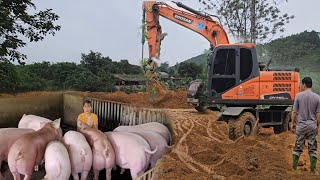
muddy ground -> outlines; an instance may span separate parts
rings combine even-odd
[[[206,114],[200,114],[194,110],[172,110],[168,112],[174,131],[174,148],[158,162],[155,172],[155,179],[177,179],[192,180],[196,179],[200,180],[223,179],[281,179],[320,179],[320,177],[311,177],[309,174],[309,160],[306,147],[300,159],[300,164],[298,173],[292,173],[291,169],[292,165],[292,148],[296,137],[290,132],[275,135],[272,128],[265,129],[261,129],[259,135],[247,138],[242,138],[235,142],[228,139],[227,132],[227,124],[223,122],[216,122],[216,113],[210,112]],[[320,168],[320,164],[318,160],[318,169]]]

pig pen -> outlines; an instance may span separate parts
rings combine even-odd
[[[92,109],[93,113],[97,114],[99,119],[99,129],[103,131],[111,131],[120,125],[135,125],[150,122],[159,122],[167,126],[171,131],[171,127],[167,121],[166,113],[163,110],[143,108],[138,108],[129,104],[103,100],[96,98],[86,97],[61,93],[57,92],[58,93],[43,94],[36,96],[19,97],[17,98],[13,97],[0,99],[0,128],[17,127],[19,121],[24,114],[32,114],[54,120],[54,119],[61,118],[62,122],[61,127],[64,133],[70,130],[76,130],[76,121],[77,117],[82,111],[82,104],[85,99],[92,101]],[[119,167],[117,170],[112,170],[112,179],[120,179],[122,180],[131,179],[130,171],[126,170],[121,176]],[[13,178],[6,163],[3,161],[1,169],[5,179],[11,180]],[[40,165],[39,171],[33,173],[32,179],[36,180],[44,178],[45,172],[44,165]],[[99,179],[105,179],[105,170],[100,172]],[[93,179],[93,172],[90,173],[87,179]],[[153,173],[150,169],[147,174]]]

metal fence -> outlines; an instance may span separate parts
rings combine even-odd
[[[110,101],[98,99],[96,98],[86,97],[86,99],[91,101],[92,105],[92,112],[98,115],[99,121],[99,127],[103,130],[109,131],[114,129],[120,125],[134,125],[141,124],[149,122],[158,122],[164,124],[167,118],[165,112],[159,109],[139,108],[135,106],[129,104]]]
[[[134,180],[151,180],[152,178],[152,176],[154,172],[155,168],[153,168],[149,170],[139,177]]]

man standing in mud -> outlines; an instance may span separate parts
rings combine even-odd
[[[312,89],[312,79],[309,77],[305,77],[302,81],[302,85],[303,92],[298,93],[295,99],[293,107],[292,118],[292,129],[296,134],[296,140],[295,145],[293,151],[293,170],[296,171],[298,166],[299,158],[303,150],[305,144],[305,140],[307,140],[310,160],[310,171],[311,175],[319,175],[316,171],[317,155],[317,148],[318,130],[320,123],[320,96],[312,92],[311,87]]]

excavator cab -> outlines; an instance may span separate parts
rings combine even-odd
[[[225,98],[224,93],[253,78],[259,76],[259,69],[255,50],[255,46],[250,44],[240,44],[238,45],[228,45],[220,46],[216,47],[213,54],[209,58],[208,86],[209,98],[210,100],[233,99],[238,99],[238,95],[239,96],[243,95],[236,93],[232,94],[228,94]]]
[[[235,100],[239,99],[239,96],[243,96],[243,94],[237,92],[224,94],[227,92],[235,88],[244,82],[259,76],[259,66],[257,60],[255,49],[255,46],[251,44],[236,44],[232,45],[223,45],[217,46],[214,50],[208,57],[208,64],[209,68],[208,75],[208,81],[207,98],[209,102],[224,101],[224,99],[231,99]],[[196,88],[190,88],[195,86],[198,82],[192,82],[189,89],[188,94],[188,102],[196,107],[201,103],[195,104],[191,101],[196,101],[199,99],[195,96],[204,92],[198,92],[202,89],[198,88],[196,93],[192,93],[191,90]]]

